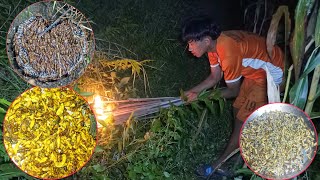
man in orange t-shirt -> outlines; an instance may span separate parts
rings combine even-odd
[[[233,104],[234,118],[233,131],[226,149],[216,162],[208,166],[198,168],[197,172],[201,175],[207,177],[211,175],[215,167],[219,164],[233,151],[240,146],[238,141],[240,130],[243,123],[250,114],[256,109],[268,103],[267,90],[266,67],[271,74],[276,85],[282,84],[284,65],[283,54],[280,48],[276,46],[273,49],[272,57],[269,57],[266,46],[266,39],[253,33],[235,30],[221,32],[217,25],[208,17],[190,19],[182,28],[182,40],[188,43],[188,49],[194,56],[199,57],[207,53],[210,64],[211,73],[204,81],[191,89],[185,92],[189,102],[195,100],[199,92],[213,87],[224,77],[227,87],[220,90],[221,96],[225,98],[237,98]]]

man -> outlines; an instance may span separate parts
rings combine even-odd
[[[284,64],[282,50],[276,46],[273,49],[272,57],[268,56],[265,38],[259,36],[253,33],[235,30],[222,32],[216,24],[208,17],[199,17],[188,20],[182,27],[182,40],[188,43],[188,49],[194,56],[199,57],[207,53],[210,64],[211,73],[204,81],[191,89],[185,92],[189,102],[196,100],[198,93],[214,86],[224,77],[226,84],[226,88],[220,90],[221,96],[225,98],[236,98],[233,105],[234,120],[233,127],[233,131],[225,151],[217,160],[217,161],[209,166],[205,166],[198,168],[197,173],[203,176],[210,176],[216,166],[222,162],[230,153],[239,147],[238,137],[243,123],[250,114],[256,109],[268,103],[266,74],[265,70],[267,67],[271,74],[276,85],[280,85],[282,81]]]

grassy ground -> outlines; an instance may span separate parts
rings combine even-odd
[[[197,4],[191,1],[149,1],[145,0],[141,1],[134,0],[120,1],[101,1],[82,1],[76,6],[90,17],[95,24],[93,25],[96,38],[110,41],[121,45],[129,49],[137,55],[131,58],[136,58],[140,60],[149,59],[154,61],[149,65],[155,68],[147,68],[147,72],[149,77],[151,92],[153,97],[168,96],[177,96],[180,88],[187,89],[202,80],[208,72],[208,68],[206,68],[207,61],[190,58],[185,51],[185,46],[180,44],[178,40],[180,24],[183,17],[188,14],[192,14],[197,7]],[[145,96],[143,93],[139,95]],[[99,46],[99,42],[96,44]]]
[[[149,59],[153,61],[146,68],[149,79],[151,93],[144,94],[143,81],[138,81],[137,85],[139,97],[179,96],[179,89],[187,90],[205,78],[209,72],[208,61],[204,58],[200,59],[196,59],[190,56],[185,50],[186,46],[181,44],[178,40],[180,25],[183,17],[197,13],[202,7],[196,2],[190,0],[184,1],[180,0],[176,1],[167,0],[163,1],[133,0],[117,0],[111,1],[97,0],[93,1],[89,0],[82,0],[78,2],[70,1],[70,3],[82,11],[89,19],[93,21],[92,25],[97,39],[97,48],[113,50],[120,52],[122,57],[131,58],[141,60]],[[227,112],[222,116],[209,114],[204,126],[205,127],[196,140],[191,140],[196,132],[196,127],[200,119],[194,114],[187,118],[195,128],[194,130],[185,124],[181,127],[187,128],[184,135],[187,135],[183,141],[181,140],[182,145],[174,148],[178,149],[179,153],[175,155],[171,165],[166,169],[170,174],[174,173],[175,177],[182,179],[190,178],[194,179],[194,168],[200,163],[207,163],[213,160],[221,153],[230,133],[230,117]],[[14,16],[32,1],[6,0],[1,0],[1,4],[6,5],[6,11],[1,12],[0,24],[2,24],[1,31],[1,36],[0,97],[12,101],[22,92],[31,86],[24,82],[21,78],[17,77],[8,64],[5,52],[5,34]],[[105,47],[99,39],[123,46],[125,50],[110,49],[109,47]],[[132,167],[138,167],[137,163],[132,165]],[[112,174],[109,177],[117,177]],[[193,145],[191,141],[196,141]],[[84,172],[82,177],[86,177]],[[93,175],[89,173],[87,177]]]

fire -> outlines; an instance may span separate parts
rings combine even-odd
[[[93,103],[94,103],[93,107],[96,114],[97,121],[98,120],[106,122],[104,123],[109,123],[109,122],[111,119],[113,107],[113,104],[106,104],[106,103],[102,101],[101,97],[99,95],[95,95]]]

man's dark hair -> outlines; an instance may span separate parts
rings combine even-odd
[[[213,40],[216,40],[219,36],[221,34],[221,30],[220,29],[217,25],[210,17],[204,16],[198,16],[196,17],[192,17],[188,19],[183,23],[182,28],[181,38],[183,42],[188,42],[194,40],[200,40],[206,36],[210,36]]]

